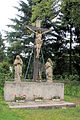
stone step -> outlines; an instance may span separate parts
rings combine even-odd
[[[68,107],[76,107],[76,104],[67,102],[64,101],[62,104],[61,102],[55,103],[55,101],[52,105],[52,103],[39,103],[35,102],[37,103],[32,102],[31,104],[27,103],[27,102],[23,104],[15,104],[15,103],[12,105],[9,103],[8,102],[9,108],[14,109],[18,109],[16,108],[21,109],[55,109],[59,108],[66,109]]]

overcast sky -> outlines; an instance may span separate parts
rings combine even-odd
[[[17,10],[12,6],[17,6],[18,8],[19,4],[17,3],[21,0],[0,0],[0,31],[4,36],[4,34],[3,30],[7,30],[9,29],[5,26],[11,23],[12,22],[8,19],[11,18],[15,18],[17,13],[18,13]],[[25,2],[28,0],[23,0]]]

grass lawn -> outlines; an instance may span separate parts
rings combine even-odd
[[[77,104],[77,107],[75,108],[59,109],[53,109],[47,110],[41,109],[35,110],[19,109],[9,109],[8,105],[1,99],[0,100],[0,120],[80,120],[80,98],[73,97],[67,96],[65,96],[65,100],[71,102],[73,102]]]

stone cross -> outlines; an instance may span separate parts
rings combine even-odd
[[[34,55],[34,66],[33,79],[36,80],[37,75],[38,77],[39,69],[39,56],[41,47],[43,42],[42,39],[42,35],[47,33],[51,31],[51,30],[46,29],[42,28],[41,27],[41,20],[37,20],[36,23],[36,27],[28,26],[26,24],[25,28],[29,29],[31,31],[36,34],[36,38],[34,48],[35,48]]]

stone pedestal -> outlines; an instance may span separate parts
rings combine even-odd
[[[62,101],[64,98],[64,84],[62,83],[52,83],[44,82],[40,83],[34,82],[17,82],[19,83],[15,82],[6,82],[4,86],[4,97],[5,101],[14,101],[15,95],[18,96],[20,96],[25,94],[26,96],[26,100],[33,100],[34,98],[34,96],[41,96],[45,99],[50,99],[54,96],[59,96]]]

